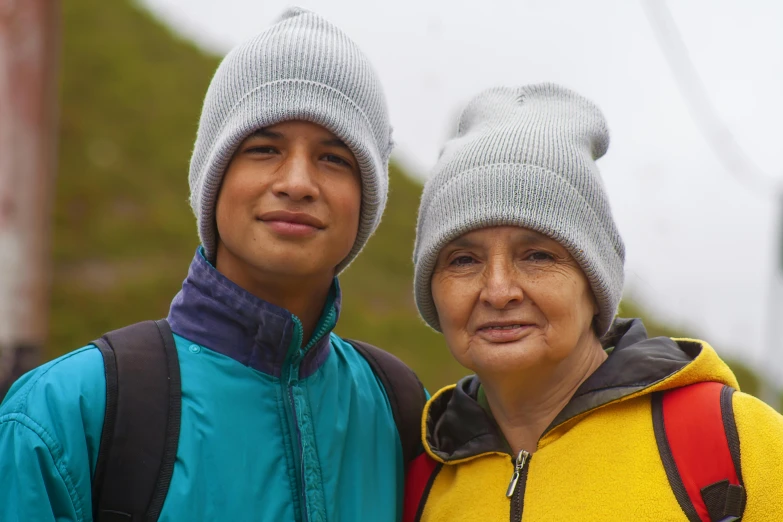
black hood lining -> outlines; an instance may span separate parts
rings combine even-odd
[[[605,347],[614,346],[614,350],[599,368],[583,382],[565,408],[561,411],[547,430],[548,431],[572,418],[597,407],[648,387],[679,371],[692,361],[701,352],[701,345],[697,343],[678,343],[667,337],[648,338],[645,328],[640,319],[617,319],[604,342]]]
[[[500,428],[481,406],[476,399],[480,382],[476,376],[469,376],[460,380],[454,389],[443,394],[430,404],[427,416],[426,430],[431,452],[444,460],[460,459],[489,451],[505,451],[506,444]]]

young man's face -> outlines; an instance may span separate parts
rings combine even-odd
[[[230,266],[235,277],[260,276],[299,277],[333,275],[334,269],[350,252],[357,234],[361,207],[361,179],[357,160],[345,144],[329,131],[318,125],[301,121],[287,121],[256,131],[239,146],[226,171],[217,202],[216,217],[219,240],[217,252],[217,265]]]

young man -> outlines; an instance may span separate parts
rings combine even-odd
[[[391,133],[383,91],[365,55],[338,29],[313,13],[295,9],[262,34],[231,51],[218,69],[206,96],[190,168],[191,204],[196,215],[201,243],[180,293],[174,299],[168,316],[182,384],[174,390],[174,406],[182,409],[165,487],[155,487],[140,513],[116,507],[137,494],[138,475],[146,468],[167,472],[158,454],[125,451],[158,435],[148,422],[164,404],[137,412],[133,423],[117,393],[122,397],[125,362],[118,362],[119,388],[107,369],[114,353],[90,344],[20,378],[0,407],[0,521],[156,520],[398,521],[405,462],[389,391],[357,349],[331,332],[339,316],[340,292],[336,277],[358,254],[379,223],[386,200]],[[106,486],[111,469],[124,469],[118,485]],[[142,376],[160,369],[141,366]]]

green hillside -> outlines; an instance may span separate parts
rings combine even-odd
[[[129,1],[72,0],[63,4],[64,28],[59,169],[55,212],[52,311],[48,358],[80,346],[105,331],[136,321],[164,316],[181,283],[198,242],[194,220],[187,202],[187,170],[203,96],[219,58],[207,55],[179,37]],[[341,280],[346,294],[339,332],[392,348],[421,371],[426,381],[441,384],[460,374],[439,337],[417,319],[410,289],[412,244],[420,186],[393,168],[389,209],[380,230],[365,252]]]
[[[194,220],[187,202],[187,173],[201,102],[218,60],[180,38],[129,0],[71,0],[63,2],[64,36],[61,89],[60,154],[54,229],[54,264],[51,327],[47,357],[53,357],[80,346],[104,332],[139,320],[166,316],[170,300],[178,290],[198,242]],[[342,335],[364,339],[394,351],[415,368],[430,390],[449,383],[465,373],[450,358],[442,339],[418,319],[411,292],[412,265],[411,260],[420,185],[392,167],[390,201],[382,225],[364,253],[343,276],[344,307],[338,330]],[[755,376],[740,370],[743,386],[754,392]],[[657,324],[650,330],[665,333]]]
[[[80,346],[105,330],[143,319],[164,316],[172,296],[179,287],[198,241],[194,224],[187,202],[187,165],[196,130],[201,101],[218,59],[173,36],[171,32],[126,0],[70,0],[62,4],[64,22],[61,89],[60,154],[54,222],[54,264],[50,342],[50,357]]]

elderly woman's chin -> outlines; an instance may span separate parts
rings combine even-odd
[[[509,328],[509,338],[504,338],[500,335],[480,331],[473,335],[454,335],[449,327],[444,327],[444,332],[449,349],[456,360],[463,366],[481,376],[500,375],[513,375],[520,376],[537,369],[557,366],[566,361],[577,352],[577,347],[595,337],[588,325],[585,340],[571,332],[562,336],[557,332],[547,331],[547,327],[541,327],[537,325],[527,325],[521,328]]]

